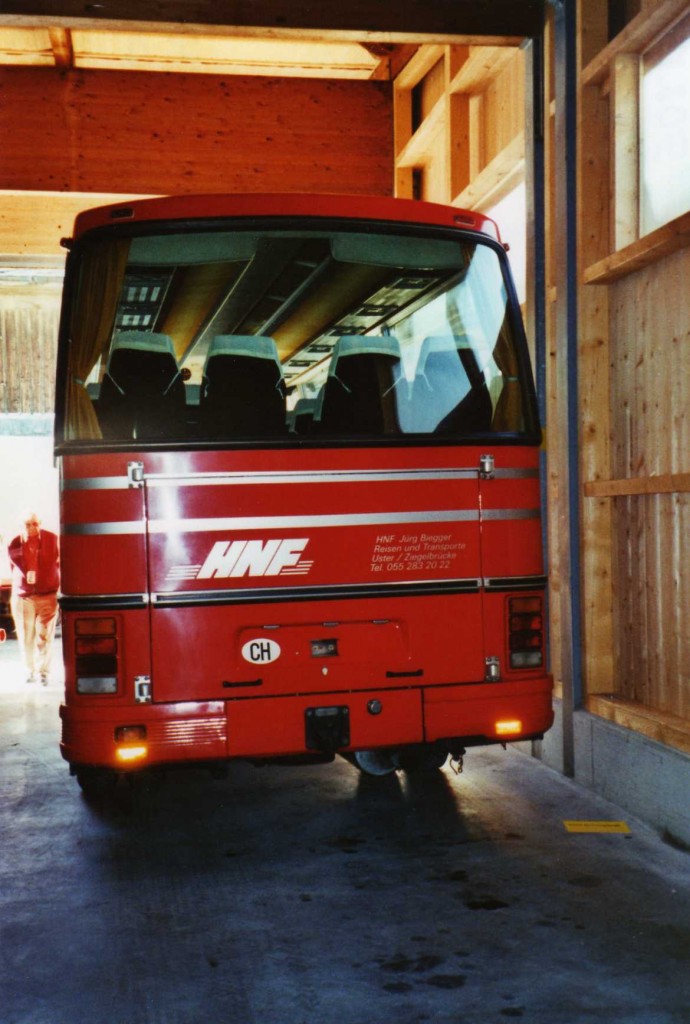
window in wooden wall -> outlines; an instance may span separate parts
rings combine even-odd
[[[640,231],[643,236],[690,210],[690,23],[685,28],[680,42],[675,38],[647,52],[643,57],[640,90]]]

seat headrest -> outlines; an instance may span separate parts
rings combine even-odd
[[[356,335],[352,336],[341,336],[335,344],[329,370],[329,376],[335,375],[337,362],[344,358],[359,355],[377,354],[387,356],[399,360],[401,356],[399,341],[395,336],[373,336]]]
[[[462,339],[449,334],[441,335],[428,336],[423,340],[419,356],[417,367],[417,372],[423,372],[428,358],[433,355],[441,354],[457,356],[461,345]]]
[[[207,354],[204,366],[204,373],[210,359],[217,355],[230,356],[238,356],[247,358],[264,359],[274,362],[282,372],[280,361],[274,339],[268,336],[250,335],[220,335],[213,338]]]
[[[109,358],[110,360],[116,351],[133,350],[163,354],[169,354],[175,360],[175,354],[172,339],[166,334],[141,331],[123,331],[116,334],[112,343]]]

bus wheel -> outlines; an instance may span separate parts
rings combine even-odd
[[[75,774],[79,785],[86,797],[95,799],[107,797],[114,792],[118,781],[118,775],[113,771],[106,768],[87,767],[77,769]]]
[[[364,774],[376,776],[384,776],[393,773],[397,767],[392,757],[388,752],[380,750],[361,750],[353,752],[352,757],[352,761]]]

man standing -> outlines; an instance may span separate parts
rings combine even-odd
[[[58,539],[55,534],[41,528],[40,520],[34,512],[25,516],[25,528],[23,533],[12,540],[8,548],[9,557],[12,564],[12,612],[27,668],[27,682],[36,682],[38,671],[42,685],[48,684],[52,646],[58,610],[57,597],[60,581]]]

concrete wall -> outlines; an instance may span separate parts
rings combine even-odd
[[[584,711],[577,711],[574,716],[575,764],[575,781],[598,794],[653,827],[671,844],[690,848],[690,756]],[[563,720],[561,702],[555,701],[556,721],[535,751],[546,765],[563,772]]]

